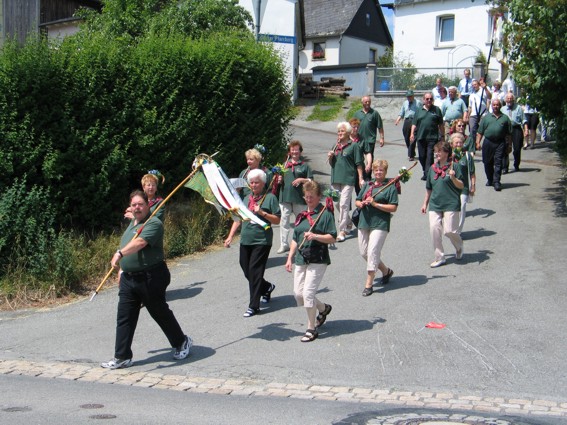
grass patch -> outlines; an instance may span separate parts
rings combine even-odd
[[[307,121],[313,121],[317,120],[326,122],[335,120],[339,114],[344,104],[345,100],[339,97],[322,97],[315,106],[311,114],[307,117]]]
[[[355,113],[361,109],[362,105],[359,99],[356,99],[351,102],[350,107],[346,115],[346,121],[348,121],[354,117]]]

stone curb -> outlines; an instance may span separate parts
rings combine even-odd
[[[75,363],[62,363],[34,362],[23,360],[0,360],[0,374],[20,375],[47,378],[63,379],[182,391],[227,395],[262,396],[271,396],[332,401],[346,401],[356,403],[372,403],[407,408],[465,410],[494,414],[567,417],[567,400],[558,402],[549,400],[523,398],[483,397],[442,392],[417,392],[367,388],[341,387],[321,385],[291,384],[253,380],[225,379],[183,376],[138,371],[130,369],[109,370],[87,364]]]

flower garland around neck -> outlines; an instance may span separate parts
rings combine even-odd
[[[285,163],[285,168],[291,168],[293,174],[294,171],[295,173],[295,166],[298,166],[303,165],[304,161],[302,160],[296,162],[291,159]]]
[[[440,175],[442,179],[443,178],[447,175],[446,171],[451,167],[452,163],[450,159],[449,159],[446,165],[439,167],[438,163],[434,163],[432,166],[433,170],[434,170],[435,174],[434,180],[437,180]]]
[[[150,208],[157,204],[163,200],[163,198],[159,197],[157,197],[149,201],[149,206]]]
[[[254,208],[262,198],[262,194],[257,195],[253,195],[252,193],[249,195],[248,208],[251,212],[252,210],[253,212]]]
[[[342,142],[337,143],[334,153],[336,157],[337,156],[346,148],[351,145],[352,141],[352,140],[349,139],[346,143],[343,144]]]

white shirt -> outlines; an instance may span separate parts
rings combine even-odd
[[[487,110],[487,102],[488,104],[487,94],[484,88],[480,88],[477,92],[470,95],[469,100],[469,108],[471,111],[470,116],[477,116],[479,113],[481,117]],[[481,102],[481,93],[482,95],[482,105]]]

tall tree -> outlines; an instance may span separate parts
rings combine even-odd
[[[567,155],[567,140],[562,137],[567,129],[567,68],[567,2],[563,0],[496,0],[497,5],[502,8],[508,8],[511,18],[504,27],[505,34],[504,47],[507,48],[515,80],[529,98],[530,105],[535,107],[543,114],[546,119],[554,121],[556,130],[558,149]]]

